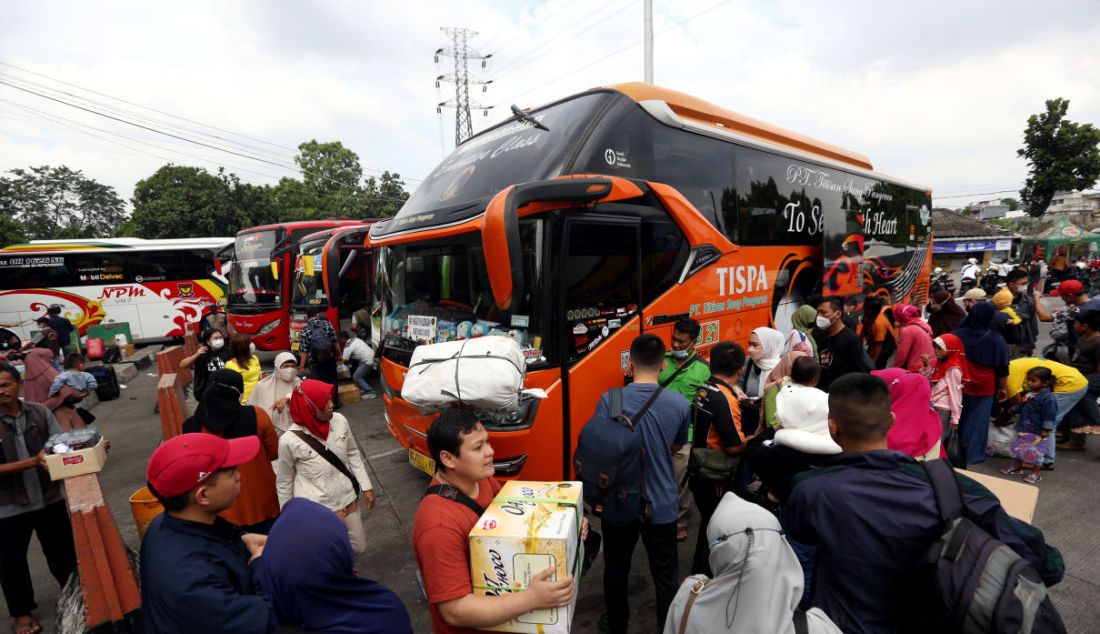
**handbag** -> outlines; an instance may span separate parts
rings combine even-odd
[[[948,425],[943,438],[942,446],[951,465],[957,469],[967,469],[967,454],[966,449],[955,427]]]
[[[691,450],[689,458],[688,471],[690,476],[713,481],[726,481],[731,479],[740,463],[740,457],[730,455],[724,451],[703,447],[696,447]]]
[[[353,487],[356,498],[361,494],[361,487],[357,479],[343,461],[332,452],[329,448],[307,432],[300,430],[292,430],[296,435],[340,472],[350,480]]]

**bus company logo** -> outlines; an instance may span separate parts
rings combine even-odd
[[[193,283],[178,283],[177,286],[178,293],[180,297],[194,297],[194,290]]]
[[[133,286],[128,285],[124,286],[107,286],[103,288],[99,299],[116,299],[142,297],[145,295],[145,289],[139,286]]]
[[[922,226],[928,226],[930,219],[930,211],[927,205],[922,205],[919,211],[919,215]]]
[[[613,149],[609,148],[605,151],[604,156],[605,162],[609,165],[615,165],[615,153]]]
[[[729,295],[738,295],[751,292],[764,291],[769,289],[765,266],[762,264],[757,266],[747,265],[727,267],[718,267],[715,271],[719,279],[719,295],[723,297]]]

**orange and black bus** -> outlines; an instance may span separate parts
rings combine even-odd
[[[723,109],[687,95],[636,82],[588,91],[519,115],[464,142],[431,173],[394,218],[371,228],[370,246],[378,248],[376,289],[382,304],[382,374],[388,430],[409,450],[410,462],[429,472],[433,467],[426,448],[426,430],[435,416],[422,414],[399,397],[404,377],[416,341],[442,341],[481,334],[507,334],[521,340],[527,362],[527,386],[545,389],[547,399],[524,401],[519,412],[481,415],[495,448],[498,475],[548,480],[568,476],[577,435],[603,391],[622,384],[630,342],[641,333],[654,333],[669,341],[673,322],[686,315],[702,325],[698,347],[703,354],[718,341],[745,341],[753,328],[764,325],[788,330],[792,312],[815,295],[871,295],[923,305],[928,289],[931,258],[930,190],[875,172],[868,158]]]

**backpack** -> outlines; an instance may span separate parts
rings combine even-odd
[[[1065,633],[1066,629],[1048,594],[1046,586],[1031,563],[981,527],[963,516],[963,501],[957,477],[949,464],[942,459],[922,463],[932,486],[943,523],[942,532],[920,559],[912,577],[913,618],[907,620],[912,627],[909,631],[934,632],[959,632],[970,634],[1031,632],[1035,634]]]
[[[583,485],[584,503],[598,516],[615,525],[625,525],[634,520],[648,516],[649,502],[645,490],[645,448],[636,426],[664,389],[659,386],[637,413],[628,416],[623,409],[623,388],[615,388],[609,391],[609,414],[605,417],[598,413],[589,419],[581,431],[573,461],[575,472]]]
[[[320,319],[315,319],[308,322],[304,333],[305,337],[305,348],[309,354],[311,362],[326,362],[331,360],[335,357],[334,348],[334,343],[332,339],[325,330],[323,324]]]

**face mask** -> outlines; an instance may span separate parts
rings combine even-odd
[[[1027,286],[1025,285],[1021,285],[1016,287],[1015,286],[1017,293],[1022,293],[1026,292]]]
[[[675,350],[671,351],[671,355],[674,359],[678,360],[682,360],[687,359],[690,353],[690,349],[683,350]]]
[[[285,382],[291,382],[297,375],[297,368],[279,368],[276,372],[278,378]]]
[[[257,349],[254,343],[250,343],[250,352],[251,354],[255,354]]]
[[[833,322],[829,319],[825,317],[821,316],[816,316],[815,323],[818,328],[822,330],[826,330],[831,327]]]
[[[213,350],[220,350],[224,345],[224,339],[211,339],[209,342],[209,347]]]

